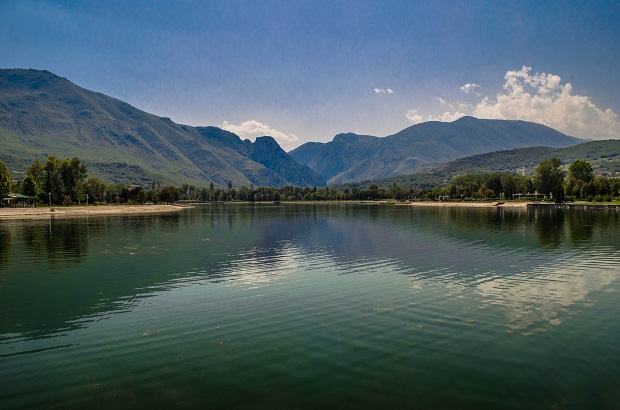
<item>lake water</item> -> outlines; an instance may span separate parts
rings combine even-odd
[[[561,409],[620,409],[620,218],[619,213],[505,209],[422,208],[403,206],[321,205],[205,206],[170,214],[17,221],[0,221],[0,408],[9,409],[247,408],[252,409],[468,408]]]

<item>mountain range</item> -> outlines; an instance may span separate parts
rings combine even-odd
[[[177,124],[167,118],[157,117],[111,97],[87,90],[47,71],[16,69],[0,69],[0,159],[12,169],[24,169],[36,158],[44,160],[49,153],[61,157],[79,157],[89,169],[89,174],[103,177],[109,182],[143,182],[150,180],[171,184],[191,183],[206,187],[211,182],[225,187],[230,180],[235,186],[325,185],[325,181],[319,174],[296,162],[269,136],[257,138],[255,142],[240,139],[237,135],[215,127],[194,127]]]
[[[336,135],[329,143],[308,142],[287,154],[270,135],[261,137],[252,142],[214,126],[198,127],[178,124],[167,118],[152,115],[114,98],[79,87],[68,80],[47,71],[28,69],[0,69],[0,159],[12,170],[23,170],[35,159],[43,160],[51,154],[61,158],[79,157],[89,169],[89,175],[99,177],[108,182],[134,183],[140,184],[150,180],[166,184],[188,183],[206,187],[210,182],[225,187],[229,181],[235,186],[249,185],[262,186],[322,186],[339,182],[368,180],[408,174],[440,165],[457,158],[493,151],[532,146],[566,147],[583,141],[566,135],[542,125],[521,121],[487,120],[465,117],[450,123],[430,122],[414,125],[390,136],[380,137],[348,133]]]
[[[564,148],[539,147],[531,147],[497,151],[465,157],[450,161],[437,167],[428,169],[412,174],[394,176],[381,179],[360,181],[353,183],[332,184],[332,188],[340,190],[347,188],[367,189],[371,184],[386,188],[393,186],[408,187],[419,189],[431,188],[443,185],[458,175],[471,174],[499,174],[506,173],[513,174],[534,175],[540,162],[553,157],[559,158],[565,169],[576,160],[588,161],[592,166],[595,174],[610,177],[620,177],[620,140],[601,140],[599,141],[590,141]]]
[[[325,143],[309,142],[289,152],[294,159],[321,174],[331,184],[367,180],[374,180],[394,176],[414,173],[462,157],[494,151],[534,146],[565,147],[577,144],[584,141],[564,134],[546,126],[524,121],[494,120],[484,120],[471,117],[464,117],[450,123],[432,121],[411,126],[393,135],[381,138],[366,135],[348,134],[339,134],[331,142]]]

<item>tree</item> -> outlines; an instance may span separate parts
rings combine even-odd
[[[514,176],[507,174],[502,174],[500,178],[502,191],[504,193],[505,197],[509,199],[514,197],[513,196],[516,192],[517,185]]]
[[[172,203],[176,201],[178,201],[180,196],[179,191],[176,187],[171,186],[167,186],[163,188],[162,189],[159,195],[159,199],[161,202],[168,203]]]
[[[61,173],[60,172],[60,165],[61,161],[54,155],[50,155],[46,160],[45,165],[45,176],[44,191],[50,195],[52,204],[60,204],[64,198],[64,185]]]
[[[105,183],[99,179],[95,177],[90,177],[85,181],[84,186],[84,191],[91,201],[91,203],[95,203],[96,201],[105,202],[104,193],[107,187]]]
[[[0,161],[0,200],[4,198],[11,193],[12,185],[12,180],[6,164]]]
[[[63,182],[65,195],[70,196],[73,202],[80,202],[81,186],[87,175],[87,167],[81,164],[79,158],[76,157],[62,160],[60,164],[60,172]]]
[[[38,187],[43,187],[45,183],[45,168],[39,159],[34,160],[26,170],[26,175],[29,175],[33,177]]]
[[[31,196],[36,196],[38,193],[39,189],[37,183],[35,179],[32,175],[28,174],[24,179],[22,183],[21,190],[24,195]]]
[[[137,199],[140,204],[144,204],[148,199],[148,192],[145,190],[143,189],[138,192]]]
[[[586,183],[590,182],[594,178],[594,174],[593,169],[590,163],[582,160],[577,160],[569,166],[569,178],[573,178],[576,180],[580,180]]]
[[[539,164],[536,170],[535,180],[536,188],[541,194],[551,194],[555,202],[561,202],[564,197],[564,172],[561,168],[561,162],[559,158],[553,156],[553,158],[543,161]]]

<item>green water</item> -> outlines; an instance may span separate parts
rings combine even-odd
[[[279,206],[205,206],[167,215],[88,217],[73,219],[0,221],[0,409],[246,408],[253,409],[373,408],[548,409],[620,409],[620,214],[613,212],[584,212],[495,209],[449,209],[372,205],[287,205]]]

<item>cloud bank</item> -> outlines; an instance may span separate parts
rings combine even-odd
[[[524,120],[543,124],[573,136],[596,139],[613,138],[620,138],[620,125],[616,114],[610,109],[600,109],[591,100],[589,96],[574,95],[571,83],[563,84],[559,75],[540,73],[531,74],[531,67],[523,66],[521,70],[507,71],[504,77],[503,90],[494,97],[484,96],[477,92],[480,86],[473,84],[466,84],[460,88],[465,94],[473,93],[482,99],[476,103],[463,103],[447,104],[443,99],[436,97],[441,105],[447,105],[451,109],[442,114],[422,116],[413,108],[405,114],[409,120],[415,123],[426,121],[452,121],[466,115],[471,115],[478,118],[495,119]]]
[[[386,89],[382,88],[374,88],[373,91],[378,94],[393,94],[396,92],[389,88]]]
[[[245,121],[238,125],[230,124],[225,121],[220,125],[220,128],[235,133],[243,139],[248,139],[252,141],[261,136],[271,136],[281,145],[295,143],[299,141],[299,138],[294,134],[288,134],[271,128],[267,125],[254,120],[248,120],[250,121]]]

